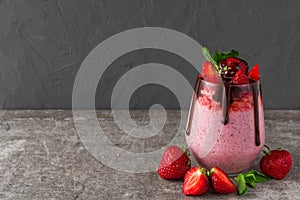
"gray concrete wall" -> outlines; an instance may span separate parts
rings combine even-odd
[[[127,1],[111,0],[0,0],[0,109],[31,108],[45,109],[56,108],[70,109],[72,105],[72,87],[77,72],[82,62],[89,52],[102,41],[119,32],[138,27],[153,26],[163,27],[180,31],[213,50],[223,50],[238,49],[241,55],[251,63],[260,63],[261,69],[265,109],[300,109],[300,63],[299,59],[300,47],[300,11],[300,1],[260,0],[245,1],[233,0],[222,1],[182,0],[133,0]],[[129,69],[147,62],[157,62],[169,65],[179,70],[192,83],[194,79],[195,70],[184,60],[170,53],[154,50],[141,50],[122,56],[113,63],[106,72],[96,95],[96,107],[101,108],[110,108],[110,98],[114,83]],[[130,108],[146,108],[155,103],[160,103],[169,108],[178,108],[178,102],[172,93],[162,86],[152,85],[147,85],[135,92],[130,102]]]

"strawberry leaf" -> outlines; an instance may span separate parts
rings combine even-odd
[[[239,56],[239,52],[235,50],[231,50],[230,52],[217,52],[217,51],[213,54],[213,58],[217,64],[218,62],[219,64],[219,61],[224,59],[226,58],[233,57],[237,57]]]

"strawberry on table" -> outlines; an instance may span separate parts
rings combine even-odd
[[[253,66],[253,67],[248,74],[248,77],[251,79],[256,81],[260,80],[260,78],[259,65],[257,64]]]
[[[269,151],[264,151],[265,155],[261,158],[260,163],[260,168],[263,173],[275,179],[282,180],[289,172],[291,168],[292,164],[292,157],[290,153],[286,150],[278,149],[274,150],[270,150],[270,148],[266,146],[266,147]]]
[[[160,162],[158,169],[158,173],[161,178],[166,179],[171,179],[175,180],[182,179],[191,166],[191,163],[187,150],[182,150],[180,147],[176,146],[169,146],[165,151]]]
[[[209,181],[207,177],[207,171],[205,168],[201,168],[197,166],[195,166],[187,172],[184,178],[184,181],[182,189],[182,193],[186,195],[201,195],[206,193],[209,189]]]
[[[210,171],[210,175],[211,179],[212,187],[215,192],[223,194],[231,193],[236,191],[236,188],[234,184],[228,176],[223,170],[218,167],[213,167]]]
[[[244,72],[244,71],[240,69],[239,71],[238,69],[238,71],[232,79],[231,81],[233,84],[237,84],[239,85],[243,84],[247,84],[249,83],[249,79],[248,78]]]

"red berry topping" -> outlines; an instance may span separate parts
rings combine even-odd
[[[253,67],[248,74],[248,77],[251,79],[256,81],[260,80],[260,78],[259,65],[257,64],[253,66]]]
[[[236,188],[234,184],[228,176],[223,170],[218,167],[214,167],[210,170],[212,187],[215,192],[224,194],[231,193],[236,191]]]
[[[230,58],[226,58],[220,61],[219,62],[218,64],[221,70],[221,74],[224,80],[228,82],[232,79],[239,70],[241,70],[246,74],[248,71],[248,66],[247,62],[239,58],[233,57],[228,57]]]
[[[218,73],[211,63],[208,61],[207,61],[202,64],[202,71],[201,75],[205,81],[213,83],[219,83],[221,80],[219,75],[218,74]]]
[[[176,180],[178,179],[182,179],[186,173],[190,168],[190,159],[187,154],[187,152],[182,150],[182,149],[177,146],[169,146],[165,151],[161,160],[160,164],[158,168],[158,173],[161,178],[166,179],[172,179]]]
[[[239,58],[234,57],[230,57],[226,59],[227,66],[232,67],[238,67],[238,68],[243,70],[244,72],[248,72],[248,65],[246,61]]]
[[[232,79],[231,81],[233,84],[237,84],[239,85],[243,84],[247,84],[249,83],[249,79],[248,78],[244,72],[244,71],[240,69],[239,71],[238,69],[238,71]]]
[[[263,173],[275,179],[281,180],[287,175],[291,168],[292,164],[292,157],[290,153],[288,151],[279,149],[275,150],[271,150],[267,147],[269,151],[264,153],[265,154],[260,161],[260,168]]]
[[[204,194],[208,191],[209,187],[209,181],[207,177],[207,173],[206,169],[195,166],[187,172],[184,178],[183,188],[182,189],[182,193],[186,195],[199,195]]]

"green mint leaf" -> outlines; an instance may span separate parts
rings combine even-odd
[[[253,188],[256,188],[256,182],[252,181],[250,182],[246,182],[247,185]]]
[[[218,73],[219,71],[219,67],[217,63],[212,57],[208,48],[207,47],[203,47],[202,50],[202,52],[204,56],[208,61],[212,63],[215,68]]]
[[[258,171],[254,170],[251,170],[246,173],[242,174],[240,174],[236,177],[234,179],[238,184],[238,194],[242,195],[242,194],[246,193],[248,188],[247,185],[253,188],[256,188],[256,183],[260,183],[268,181],[270,178],[264,174]]]
[[[245,179],[246,183],[251,182],[256,182],[256,178],[254,174],[244,174]]]
[[[256,178],[254,174],[248,174],[244,175],[247,186],[248,185],[253,188],[256,188]]]
[[[260,183],[269,181],[270,178],[264,174],[255,170],[251,170],[243,175],[246,177],[252,177],[252,180],[254,177],[254,181],[257,183]]]
[[[245,178],[243,174],[239,174],[238,176],[233,179],[238,183],[238,188],[237,186],[238,192],[238,194],[241,195],[245,194],[247,191],[248,187],[247,187]]]
[[[218,62],[219,64],[219,61],[229,57],[237,57],[239,56],[239,52],[235,50],[231,50],[230,52],[217,52],[217,51],[213,54],[213,58],[217,64]]]

